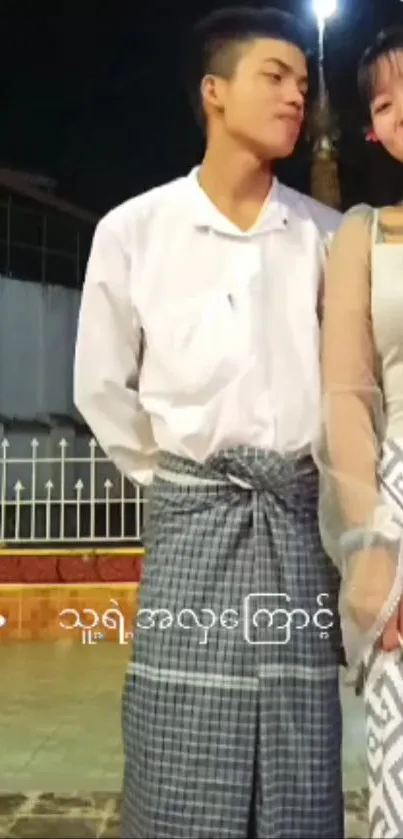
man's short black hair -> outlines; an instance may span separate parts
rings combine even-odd
[[[201,82],[205,75],[212,74],[229,80],[236,68],[240,55],[240,49],[249,42],[259,38],[268,38],[288,42],[296,46],[308,57],[309,45],[306,31],[291,14],[277,9],[255,9],[247,7],[232,7],[218,10],[197,22],[186,49],[186,77],[188,93],[193,110],[199,123],[203,125],[204,121],[200,90]]]
[[[395,52],[399,50],[403,50],[403,26],[394,26],[385,29],[378,33],[374,41],[365,51],[359,62],[357,75],[358,89],[360,97],[365,113],[365,119],[368,124],[370,121],[370,107],[376,87],[377,75],[377,63],[380,58],[385,57],[389,57]]]

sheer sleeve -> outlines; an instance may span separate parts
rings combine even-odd
[[[334,239],[328,261],[323,300],[322,341],[321,356],[324,419],[328,458],[336,484],[338,503],[345,527],[352,528],[366,526],[372,520],[378,501],[377,465],[379,453],[378,442],[382,420],[382,398],[376,375],[377,364],[372,332],[370,268],[371,242],[371,212],[369,208],[357,208],[346,217]]]
[[[367,552],[385,544],[391,524],[392,542],[395,537],[391,513],[383,501],[378,479],[380,448],[384,432],[382,391],[379,382],[379,365],[373,335],[371,308],[371,259],[372,209],[358,206],[347,214],[333,240],[328,259],[323,298],[321,359],[323,402],[322,428],[314,450],[314,456],[320,471],[319,520],[322,540],[326,551],[340,571],[342,584],[340,607],[348,659],[357,655],[369,641],[379,634],[396,602],[398,589],[395,577],[374,625],[365,633],[349,615],[345,596],[352,574],[356,572],[356,557],[360,558],[363,578],[376,565],[369,563]]]

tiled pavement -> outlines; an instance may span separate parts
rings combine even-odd
[[[0,797],[0,836],[20,839],[73,839],[86,839],[118,837],[119,802],[117,795],[101,793],[63,796],[49,793],[39,793],[27,795],[4,795]]]
[[[8,644],[0,646],[0,837],[15,839],[84,839],[92,837],[119,837],[119,795],[122,765],[120,734],[120,694],[128,648],[112,644],[85,648],[69,642],[51,645],[37,644]],[[346,689],[344,701],[345,737],[345,777],[348,839],[364,839],[368,836],[366,818],[365,772],[363,754],[363,727],[361,703]]]
[[[98,837],[105,839],[119,839],[119,796],[105,793],[79,794],[65,796],[46,793],[38,793],[25,796],[16,794],[0,796],[0,837],[15,839],[81,839],[94,839]],[[347,839],[364,839],[368,836],[366,824],[366,797],[364,792],[347,792]]]

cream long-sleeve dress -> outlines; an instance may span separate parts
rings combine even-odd
[[[324,294],[322,331],[323,427],[314,455],[321,473],[320,526],[325,547],[341,571],[342,581],[340,607],[347,658],[351,665],[364,664],[364,694],[366,719],[370,801],[370,835],[372,839],[396,839],[403,836],[403,650],[384,652],[379,646],[379,638],[391,614],[395,611],[403,592],[403,553],[401,548],[403,529],[403,207],[375,210],[360,205],[346,215],[331,247]],[[386,547],[395,563],[394,579],[387,591],[373,559],[368,559],[369,582],[386,592],[383,605],[373,625],[364,630],[357,624],[348,608],[345,596],[357,551],[380,546]]]

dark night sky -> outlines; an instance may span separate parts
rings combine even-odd
[[[42,172],[56,178],[60,195],[82,206],[101,213],[130,196],[184,173],[201,158],[202,146],[185,98],[178,69],[177,43],[194,19],[218,6],[235,4],[233,0],[140,0],[128,3],[73,0],[51,4],[1,0],[2,42],[2,99],[0,141],[0,164]],[[327,39],[327,68],[329,89],[341,123],[344,176],[355,199],[367,179],[360,145],[354,75],[357,57],[373,34],[384,25],[403,21],[403,3],[398,0],[339,0],[339,14],[329,27]],[[266,4],[294,10],[313,27],[310,0],[274,0]],[[296,187],[305,188],[299,173],[290,165],[286,171],[286,179]]]

